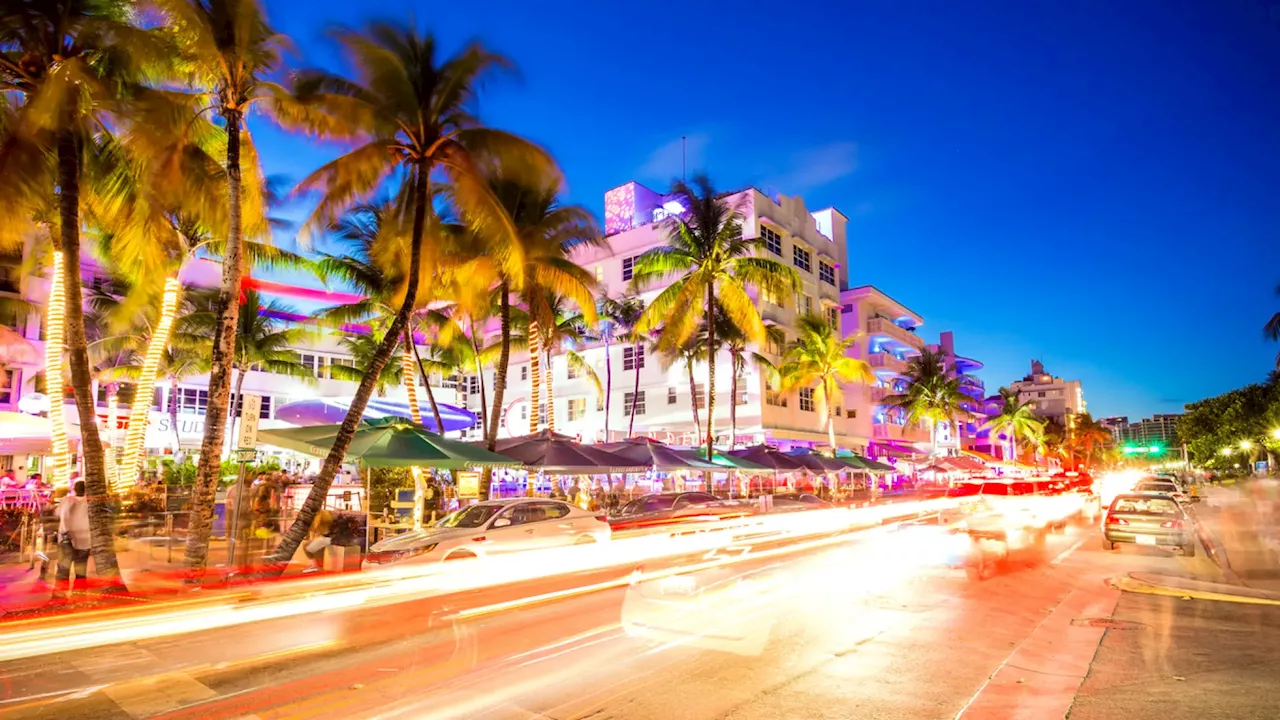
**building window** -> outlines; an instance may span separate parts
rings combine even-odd
[[[271,419],[272,397],[264,394],[261,398],[261,404],[259,414],[260,419]],[[243,406],[243,396],[237,396],[230,404],[229,412],[232,417],[240,416]]]
[[[793,265],[798,268],[806,272],[811,272],[811,259],[812,257],[811,252],[796,244],[793,248]]]
[[[782,300],[779,295],[766,289],[761,289],[761,299],[764,304],[770,305],[781,308],[782,306]]]
[[[180,391],[179,411],[184,413],[202,415],[206,413],[208,402],[208,391],[195,388],[182,388]]]
[[[528,404],[521,404],[520,421],[528,421]]]
[[[706,386],[704,383],[700,383],[695,386],[695,403],[697,408],[701,409],[705,409],[706,405]]]
[[[602,266],[598,264],[594,266],[594,270],[595,278],[597,282],[603,282],[603,270]]]
[[[809,388],[801,388],[799,391],[799,410],[807,412],[814,412],[814,406],[813,389]]]
[[[835,270],[834,266],[824,261],[819,260],[819,275],[820,281],[835,286]]]
[[[596,411],[600,412],[604,411],[605,398],[603,394],[596,394]]]
[[[635,404],[635,415],[644,415],[646,411],[646,402],[645,391],[641,391],[637,394],[630,392],[624,393],[623,414],[628,416],[631,412],[633,401]]]
[[[748,391],[739,391],[736,398],[736,405],[746,405],[748,402]]]
[[[635,262],[640,256],[633,256],[622,259],[622,281],[629,281],[633,279]]]
[[[520,377],[521,381],[529,381],[529,365],[521,365]]]
[[[676,404],[677,400],[677,389],[674,387],[668,387],[667,400],[668,405]]]
[[[780,356],[784,354],[785,350],[785,337],[777,340],[770,338],[768,338],[766,342],[766,352],[770,354]]]
[[[765,394],[765,401],[766,405],[778,407],[787,407],[787,401],[784,395],[779,391],[774,383],[771,382],[767,384]]]
[[[18,383],[16,371],[8,368],[0,368],[0,404],[12,404],[15,398],[16,388]]]
[[[1046,392],[1042,391],[1037,392],[1037,397],[1042,398],[1046,397]]]
[[[546,403],[539,403],[539,424],[544,425],[548,424],[548,407]]]
[[[803,293],[798,293],[796,297],[796,312],[802,315],[810,315],[813,311],[813,297]]]
[[[567,362],[566,375],[567,379],[576,379],[580,377],[582,372],[578,366],[571,362]]]
[[[829,306],[825,308],[828,324],[834,329],[839,330],[840,319],[839,316],[839,309],[834,306]]]
[[[581,420],[585,417],[586,407],[586,397],[581,398],[569,398],[567,405],[567,417],[570,422]]]
[[[643,346],[629,346],[623,348],[623,371],[633,371],[637,369],[641,369],[645,367],[645,355]]]
[[[782,254],[782,245],[781,236],[771,228],[765,225],[761,224],[760,229],[760,236],[763,240],[767,250],[775,255],[780,257]]]

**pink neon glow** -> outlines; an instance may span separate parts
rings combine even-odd
[[[630,182],[608,191],[605,196],[605,233],[611,235],[628,230],[636,226],[635,216],[635,182]]]
[[[262,292],[295,298],[323,302],[331,304],[351,304],[363,300],[364,296],[358,294],[338,292],[292,285],[274,281],[251,277],[244,280],[244,287],[257,289]]]

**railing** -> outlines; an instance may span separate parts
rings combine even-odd
[[[906,368],[906,361],[896,357],[887,353],[874,353],[869,356],[868,361],[873,368],[878,368],[891,370],[898,373],[902,373]]]
[[[871,399],[873,403],[880,403],[887,397],[894,394],[891,388],[883,387],[872,387],[870,390]]]
[[[915,334],[886,318],[874,317],[867,320],[867,329],[869,334],[883,334],[901,342],[921,349],[925,344],[924,340]]]

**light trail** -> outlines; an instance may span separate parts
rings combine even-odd
[[[436,596],[584,572],[639,565],[647,561],[706,552],[732,545],[737,535],[765,533],[803,541],[797,551],[840,541],[839,537],[815,537],[876,527],[890,519],[934,514],[955,504],[941,497],[935,500],[743,517],[730,522],[710,522],[697,526],[681,526],[677,535],[660,532],[603,543],[546,549],[443,563],[391,566],[382,570],[260,585],[244,590],[185,601],[129,611],[113,611],[52,619],[24,621],[0,627],[0,662],[224,628],[289,617],[422,600]],[[777,551],[746,554],[750,559],[769,557]]]

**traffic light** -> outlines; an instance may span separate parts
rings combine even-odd
[[[1154,455],[1162,453],[1164,449],[1159,445],[1146,446],[1126,445],[1121,448],[1122,453],[1126,455],[1143,454],[1150,454]]]

